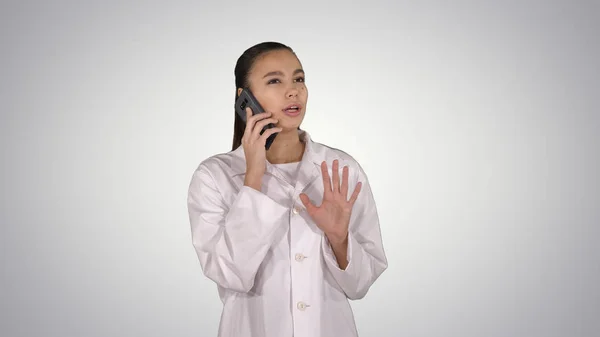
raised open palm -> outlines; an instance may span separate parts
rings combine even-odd
[[[317,206],[311,202],[308,196],[301,192],[300,198],[308,213],[315,222],[318,227],[324,232],[331,241],[342,241],[346,239],[348,232],[348,228],[353,206],[361,190],[362,183],[358,182],[349,200],[348,199],[348,166],[343,168],[341,185],[339,174],[339,164],[338,160],[333,160],[332,171],[333,178],[331,179],[328,172],[327,163],[323,162],[321,166],[324,188],[324,193],[321,205]]]

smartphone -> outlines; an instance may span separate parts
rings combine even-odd
[[[246,121],[246,107],[250,107],[253,115],[266,112],[264,110],[252,93],[248,88],[244,88],[235,103],[235,109],[237,113],[245,123]],[[267,138],[265,145],[266,150],[268,150],[276,137],[277,133],[274,133]],[[268,129],[276,127],[272,122],[263,128],[260,133],[261,135]]]

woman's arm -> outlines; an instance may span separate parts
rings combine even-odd
[[[322,246],[327,267],[348,298],[354,300],[363,298],[371,286],[388,266],[383,246],[377,209],[368,179],[362,168],[357,163],[358,177],[356,181],[362,182],[361,191],[353,207],[346,239],[338,242],[332,242],[323,234]]]
[[[288,212],[287,208],[279,204],[261,192],[249,186],[243,185],[231,206],[225,203],[211,174],[206,165],[200,165],[193,175],[188,192],[188,208],[193,245],[205,275],[222,287],[240,292],[247,292],[251,290],[254,284],[254,278],[272,243],[278,227],[283,223]]]

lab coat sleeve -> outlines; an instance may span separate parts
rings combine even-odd
[[[193,245],[205,276],[217,283],[221,287],[239,292],[247,292],[251,290],[254,284],[254,278],[274,239],[274,235],[281,224],[285,223],[285,218],[288,214],[288,209],[276,202],[265,194],[247,186],[242,186],[231,204],[225,202],[211,173],[203,164],[193,174],[188,193],[188,209]]]
[[[325,263],[333,277],[349,299],[354,300],[363,298],[377,278],[386,270],[388,265],[383,246],[378,214],[373,194],[366,175],[358,164],[358,181],[362,182],[361,190],[358,198],[354,205],[349,225],[347,256],[348,263],[344,271],[340,268],[327,237],[323,234],[322,246]],[[349,195],[353,192],[355,188],[349,188]]]

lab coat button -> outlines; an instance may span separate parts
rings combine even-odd
[[[297,308],[302,311],[304,311],[308,305],[303,302],[298,302],[297,304]]]
[[[301,262],[305,257],[303,254],[299,253],[298,252],[295,256],[296,261],[297,261]]]
[[[294,207],[293,209],[293,213],[296,214],[298,214],[300,211],[298,207]]]

